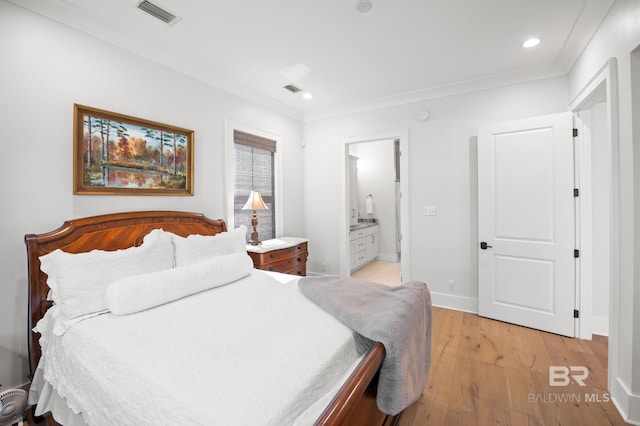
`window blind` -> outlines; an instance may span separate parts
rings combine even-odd
[[[236,130],[234,130],[234,143],[256,148],[276,153],[276,141],[265,138]]]
[[[276,234],[275,225],[275,202],[274,155],[276,151],[276,141],[239,131],[234,129],[234,218],[235,226],[246,225],[248,231],[247,236],[249,240],[252,229],[251,222],[253,210],[241,210],[247,200],[252,189],[259,190],[268,210],[257,210],[258,225],[257,230],[261,240],[274,239]]]

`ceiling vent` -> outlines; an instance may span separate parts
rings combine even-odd
[[[145,0],[137,4],[137,8],[143,11],[161,21],[169,25],[172,25],[178,22],[181,18],[162,8],[157,5],[146,0]]]
[[[292,93],[297,93],[301,91],[301,89],[292,84],[284,86],[284,88]]]

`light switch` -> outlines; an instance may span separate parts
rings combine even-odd
[[[436,207],[434,206],[424,206],[423,209],[423,215],[428,216],[436,216]]]

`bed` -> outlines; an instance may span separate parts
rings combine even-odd
[[[29,359],[32,376],[38,376],[38,367],[42,356],[41,333],[32,331],[47,314],[53,304],[46,274],[42,271],[40,258],[60,249],[68,253],[88,253],[93,250],[114,251],[142,247],[146,236],[158,229],[186,238],[191,235],[213,236],[227,231],[224,220],[213,220],[197,213],[166,211],[145,211],[110,214],[66,221],[59,229],[43,234],[25,236],[28,256],[29,298]],[[315,408],[305,415],[314,415],[313,423],[319,425],[393,425],[399,416],[391,416],[380,411],[376,404],[377,382],[380,368],[385,357],[385,347],[379,343],[373,343],[366,350],[358,349],[362,353],[343,373],[329,391],[325,391],[315,404]],[[277,374],[271,378],[267,377],[255,381],[265,388],[253,392],[268,394],[272,388],[279,386]],[[76,330],[91,330],[86,324],[100,323],[107,315],[97,315],[69,328],[76,334]],[[191,343],[192,347],[203,346],[207,336],[195,333],[197,341]],[[48,425],[58,425],[50,413],[43,413]],[[148,309],[144,312],[152,312],[157,309],[167,309],[164,304],[161,308]],[[207,405],[207,401],[196,401],[198,405]],[[150,356],[149,363],[156,362]],[[302,420],[300,424],[306,424],[308,420]]]

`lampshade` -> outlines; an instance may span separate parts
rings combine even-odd
[[[260,192],[256,190],[252,190],[246,203],[242,208],[244,210],[263,210],[268,209],[263,200]]]

